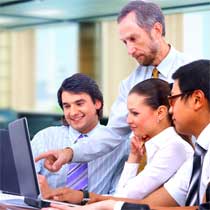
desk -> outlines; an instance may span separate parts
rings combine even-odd
[[[157,207],[152,209],[156,210],[195,210],[199,208],[196,207]],[[0,203],[0,209],[3,210],[8,210],[9,207],[9,210],[26,210],[29,208],[17,207],[12,206],[8,205],[5,205]]]
[[[0,202],[0,209],[3,210],[29,210],[30,209],[31,210],[31,208],[17,207],[9,205],[1,204]]]

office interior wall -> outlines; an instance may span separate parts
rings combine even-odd
[[[183,13],[179,13],[181,14],[175,14],[167,15],[165,16],[166,32],[166,38],[167,42],[173,45],[177,50],[182,51],[183,51],[183,39],[184,33],[183,26],[184,28],[183,19]]]
[[[35,100],[34,93],[35,85],[34,68],[35,70],[34,61],[34,40],[33,36],[34,32],[33,30],[23,30],[25,31],[5,32],[0,33],[0,44],[1,48],[0,59],[0,69],[1,67],[0,76],[0,108],[9,108],[21,110],[29,110],[33,109]]]
[[[132,71],[137,65],[136,61],[129,56],[128,56],[126,48],[122,42],[119,39],[117,28],[117,24],[116,21],[105,21],[107,22],[102,22],[102,53],[101,55],[103,59],[102,60],[102,84],[105,104],[104,109],[104,115],[108,116],[110,111],[111,106],[117,95],[119,91],[119,87],[120,81],[126,78]]]
[[[11,101],[9,96],[11,93],[11,89],[9,83],[10,85],[11,79],[10,67],[11,65],[11,37],[10,32],[1,32],[0,35],[0,108],[5,107],[9,107]]]
[[[10,106],[14,109],[19,110],[31,110],[34,108],[35,100],[35,58],[34,53],[35,49],[34,36],[34,31],[32,28],[31,30],[17,31],[11,33],[11,85],[10,83],[11,89],[11,102]]]
[[[79,68],[78,68],[80,72],[85,74],[91,77],[92,78],[96,79],[99,84],[101,83],[101,54],[101,26],[100,22],[84,22],[79,24]]]

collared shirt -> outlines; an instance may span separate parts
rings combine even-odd
[[[164,185],[165,188],[171,196],[175,199],[177,203],[181,206],[185,205],[186,198],[188,190],[190,180],[193,166],[193,157],[192,157],[187,160],[172,178],[166,183]],[[201,133],[198,138],[196,142],[203,148],[207,151],[204,157],[204,161],[203,162],[201,179],[199,195],[200,201],[201,204],[204,196],[207,185],[209,183],[210,179],[210,124],[208,124],[208,125]]]
[[[139,164],[135,163],[126,163],[122,174],[114,195],[119,197],[123,197],[135,199],[141,199],[145,197],[159,187],[169,179],[178,169],[184,162],[185,160],[193,155],[193,150],[192,146],[180,137],[175,131],[173,127],[169,127],[164,130],[158,134],[145,143],[146,150],[147,154],[147,164],[143,170],[137,175]]]
[[[97,157],[106,153],[111,150],[123,141],[130,137],[129,136],[131,131],[126,121],[128,112],[127,107],[127,97],[129,92],[133,86],[142,81],[151,77],[154,66],[144,66],[140,65],[137,69],[132,72],[127,79],[121,82],[119,95],[113,105],[111,111],[108,124],[104,129],[99,132],[96,132],[94,136],[92,136],[91,143],[92,146],[86,145],[85,142],[80,142],[79,144],[75,144],[72,148],[74,152],[73,161],[84,161],[84,159],[93,160]],[[159,76],[160,78],[169,82],[170,83],[172,82],[171,75],[181,66],[193,60],[188,58],[183,54],[179,52],[173,47],[171,46],[168,54],[157,67],[160,73]],[[91,148],[96,147],[93,149]]]
[[[103,194],[110,194],[114,192],[116,185],[118,181],[123,168],[124,163],[127,159],[129,152],[129,140],[121,143],[116,149],[109,153],[99,158],[88,163],[88,190],[92,192]],[[99,124],[90,132],[86,134],[90,137],[90,139],[86,137],[80,141],[76,141],[81,133],[69,126],[56,126],[47,128],[37,133],[32,141],[32,149],[34,157],[38,156],[40,154],[49,150],[54,150],[69,147],[81,141],[86,141],[88,145],[91,140],[91,136],[98,130],[99,130],[105,127]],[[50,186],[54,188],[61,187],[66,185],[66,180],[68,169],[68,164],[65,165],[57,172],[50,173],[46,168],[45,170],[43,160],[36,163],[36,172],[45,176],[46,176]]]

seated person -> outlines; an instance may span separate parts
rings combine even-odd
[[[90,202],[94,202],[110,198],[114,199],[117,197],[131,198],[135,199],[144,198],[164,184],[178,169],[188,157],[192,156],[193,152],[192,146],[178,135],[172,125],[171,118],[169,114],[169,103],[167,98],[170,93],[170,88],[168,83],[160,79],[149,79],[139,83],[133,87],[128,96],[127,105],[129,111],[127,121],[134,134],[132,139],[130,155],[126,163],[117,188],[116,190],[115,197],[98,195],[94,193],[90,193]],[[49,189],[42,177],[40,180],[42,195],[46,198],[50,198],[80,204],[83,198],[83,192],[65,188],[57,189]],[[138,174],[139,163],[146,149],[147,156],[147,164],[144,169]]]
[[[143,199],[131,199],[119,198],[120,201],[108,200],[88,205],[83,207],[73,208],[75,210],[83,209],[90,210],[128,210],[123,201],[140,204],[148,204],[151,206],[160,206],[159,210],[164,206],[170,207],[175,206],[195,206],[201,204],[205,195],[206,190],[208,191],[210,164],[210,86],[210,60],[198,60],[181,67],[173,74],[172,78],[175,79],[169,100],[170,104],[170,112],[177,131],[186,135],[192,135],[196,137],[195,149],[194,156],[189,158],[180,168],[175,175],[162,186],[148,196]],[[52,205],[53,209],[66,210],[72,209],[61,205]],[[57,196],[58,200],[62,199],[63,195],[61,197]],[[198,209],[194,207],[186,209]],[[199,166],[198,162],[195,160],[199,160]]]
[[[32,141],[32,149],[34,157],[46,151],[51,150],[63,149],[64,148],[69,147],[73,144],[77,144],[77,141],[86,141],[85,137],[80,139],[81,134],[87,135],[90,137],[96,132],[100,132],[103,136],[103,130],[105,126],[100,125],[99,120],[102,116],[103,106],[103,97],[101,92],[95,81],[83,74],[76,74],[64,80],[58,91],[58,102],[64,113],[63,124],[62,126],[56,126],[47,128],[39,132]],[[113,193],[123,168],[124,164],[128,157],[130,144],[129,141],[123,142],[111,152],[93,161],[88,162],[87,170],[83,171],[89,185],[84,189],[98,193],[107,194]],[[66,186],[67,176],[69,170],[69,165],[63,166],[58,172],[52,173],[44,168],[44,161],[40,161],[36,163],[37,173],[46,176],[50,186],[53,187],[57,187]],[[77,190],[76,186],[73,187],[71,183],[67,183],[73,188]],[[89,145],[87,140],[87,147]],[[74,165],[74,163],[70,164],[70,165]],[[70,177],[73,174],[69,174]]]

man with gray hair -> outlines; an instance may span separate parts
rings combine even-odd
[[[52,171],[56,171],[60,169],[62,165],[68,162],[83,162],[92,160],[112,150],[123,141],[129,138],[131,131],[127,122],[126,119],[128,112],[126,105],[127,97],[129,92],[133,86],[142,81],[149,78],[159,78],[168,81],[169,83],[173,82],[171,76],[176,69],[185,64],[190,62],[191,60],[178,51],[171,45],[166,42],[164,37],[165,35],[165,27],[164,16],[159,6],[153,3],[140,0],[133,1],[130,1],[120,12],[117,20],[118,22],[118,28],[120,40],[126,45],[128,53],[131,56],[140,64],[126,79],[121,82],[120,91],[119,95],[113,105],[109,118],[108,126],[106,128],[102,133],[95,133],[88,145],[84,142],[81,142],[71,147],[64,150],[55,151],[51,151],[41,154],[37,159],[37,161],[43,158],[47,160],[54,160],[54,162],[50,161],[45,161],[45,167]]]

